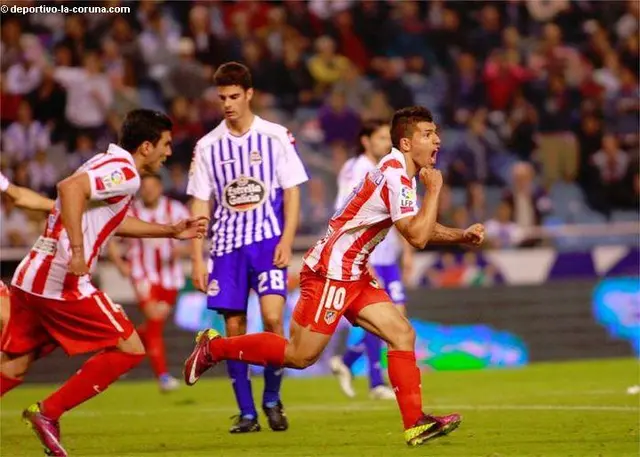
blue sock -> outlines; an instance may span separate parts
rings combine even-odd
[[[267,366],[264,370],[264,376],[265,382],[263,398],[263,405],[270,407],[275,407],[280,400],[280,391],[284,370],[283,368]]]
[[[365,347],[366,332],[360,341],[355,345],[348,347],[347,350],[343,356],[343,363],[350,369],[360,357],[364,354],[366,346]]]
[[[380,362],[381,357],[382,341],[375,335],[367,332],[364,338],[364,344],[366,349],[369,365],[369,374],[370,388],[374,388],[380,385],[384,385],[385,384]]]
[[[227,370],[228,374],[231,379],[237,403],[240,409],[240,415],[244,417],[248,417],[257,418],[257,413],[253,398],[250,378],[249,377],[249,367],[246,363],[235,361],[227,361]]]

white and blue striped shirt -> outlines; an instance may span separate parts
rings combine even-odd
[[[211,251],[212,255],[219,256],[246,245],[281,236],[284,224],[283,190],[303,183],[309,179],[295,147],[295,139],[285,127],[256,117],[248,132],[241,137],[231,135],[224,120],[212,131],[199,140],[195,148],[187,189],[188,194],[201,200],[214,200]]]

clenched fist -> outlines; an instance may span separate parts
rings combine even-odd
[[[485,229],[483,224],[475,224],[465,229],[463,236],[464,243],[468,245],[475,246],[479,246],[483,243],[485,235]]]
[[[443,179],[441,171],[434,168],[422,168],[420,171],[420,179],[430,193],[437,193],[441,190],[443,183]]]

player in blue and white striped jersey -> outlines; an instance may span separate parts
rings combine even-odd
[[[296,149],[294,137],[285,127],[265,120],[252,113],[250,106],[253,91],[250,72],[243,64],[229,62],[219,67],[214,76],[225,119],[212,131],[200,139],[196,145],[186,193],[194,197],[191,211],[195,215],[209,215],[213,202],[211,250],[208,266],[202,258],[203,240],[193,242],[193,284],[208,295],[208,307],[224,314],[227,337],[246,334],[246,313],[250,288],[259,295],[265,330],[283,335],[283,311],[286,297],[287,267],[291,258],[292,246],[299,218],[300,200],[298,186],[309,179]],[[233,385],[240,412],[229,432],[240,433],[260,430],[248,375],[248,365],[241,362],[231,362],[226,365]],[[273,430],[287,430],[288,424],[279,395],[282,376],[282,369],[266,368],[263,409]]]

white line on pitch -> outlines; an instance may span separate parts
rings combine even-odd
[[[499,410],[504,411],[557,411],[612,412],[627,412],[640,413],[640,408],[631,406],[598,405],[476,405],[438,404],[431,406],[436,410],[483,411]],[[182,411],[187,411],[193,413],[233,413],[237,409],[233,407],[185,407],[177,406],[173,408],[167,408],[143,410],[112,410],[100,411],[82,410],[71,413],[72,416],[83,417],[91,417],[112,415],[121,416],[144,416],[161,413],[174,413]],[[381,411],[394,409],[395,404],[383,405],[377,405],[366,403],[356,403],[349,405],[311,404],[287,407],[288,411],[331,411],[336,412]],[[20,414],[22,410],[12,409],[1,409],[0,415],[4,416]]]

